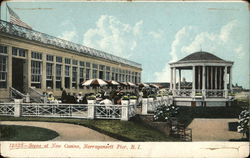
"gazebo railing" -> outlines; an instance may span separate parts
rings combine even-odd
[[[174,90],[174,94],[177,96],[184,97],[191,97],[192,95],[192,91],[193,93],[192,89],[176,89],[178,90]]]
[[[222,98],[227,96],[226,94],[232,93],[232,90],[228,90],[214,89],[208,89],[204,90],[198,89],[194,90],[190,89],[175,89],[177,90],[172,90],[174,96],[177,97],[190,97],[201,96],[209,98]]]
[[[205,90],[206,97],[220,98],[225,97],[225,91],[223,90]]]

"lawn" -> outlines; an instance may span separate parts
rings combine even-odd
[[[48,129],[36,127],[28,126],[7,125],[6,125],[0,125],[0,141],[47,141],[52,139],[58,136],[58,133],[54,131]]]
[[[110,136],[119,140],[126,141],[176,141],[176,138],[173,138],[169,136],[167,136],[161,132],[155,129],[148,126],[143,125],[141,122],[134,120],[127,121],[113,120],[88,120],[84,119],[58,118],[50,118],[28,117],[21,117],[17,118],[13,117],[0,116],[0,121],[33,121],[54,122],[58,122],[75,124],[80,125],[91,128],[99,132]]]

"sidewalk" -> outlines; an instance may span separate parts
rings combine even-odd
[[[239,120],[237,119],[194,119],[188,127],[192,129],[192,135],[193,141],[228,141],[231,139],[239,139],[243,137],[243,135],[242,134],[235,131],[229,131],[229,128],[228,123],[231,122],[236,122]]]
[[[70,124],[66,123],[57,123],[45,122],[17,121],[0,121],[0,124],[5,125],[14,125],[33,126],[37,127],[46,128],[55,131],[60,135],[51,141],[120,141],[118,140],[113,138],[93,130],[83,126]]]

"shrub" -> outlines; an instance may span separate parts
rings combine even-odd
[[[157,97],[162,97],[163,95],[162,94],[158,94]]]
[[[202,96],[202,93],[195,93],[195,96]]]
[[[147,97],[150,98],[156,98],[156,96],[152,94],[151,94]]]
[[[250,127],[249,129],[250,124],[249,122],[249,118],[250,114],[249,116],[249,111],[245,110],[241,112],[239,116],[239,120],[238,123],[239,121],[239,126],[237,127],[237,131],[240,133],[246,134],[247,138],[249,139],[249,131]]]
[[[95,100],[96,98],[96,96],[92,95],[90,96],[85,97],[88,99],[86,100]]]
[[[161,121],[163,122],[168,121],[171,117],[175,117],[178,113],[178,109],[180,108],[174,105],[172,105],[168,106],[163,104],[163,105],[157,107],[157,108],[154,114],[154,121]]]
[[[229,94],[228,92],[228,96],[235,96],[235,94],[230,92]]]
[[[128,96],[124,96],[123,95],[122,100],[129,100],[129,97]]]
[[[131,96],[128,98],[133,99],[137,99],[137,96]]]

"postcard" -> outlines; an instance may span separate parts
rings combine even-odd
[[[0,13],[0,142],[0,152],[2,157],[247,157],[249,152],[249,11],[248,2],[240,1],[149,1],[69,1],[2,1]]]

